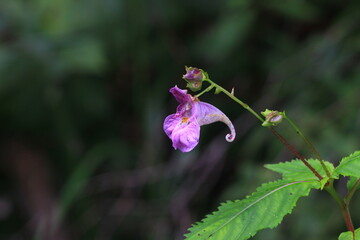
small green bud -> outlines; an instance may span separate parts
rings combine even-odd
[[[269,127],[274,126],[272,124],[267,121],[264,121],[262,124],[262,126],[267,127]]]
[[[282,121],[284,112],[281,112],[267,109],[263,112],[260,113],[265,117],[265,120],[262,125],[263,126],[267,127],[276,126]]]
[[[273,113],[273,110],[271,110],[267,109],[264,111],[260,113],[266,118],[272,111]]]
[[[202,86],[202,82],[201,81],[199,82],[188,82],[186,86],[186,87],[195,92],[201,89]]]

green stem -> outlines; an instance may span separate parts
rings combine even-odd
[[[232,94],[225,89],[220,86],[209,79],[205,79],[204,81],[208,81],[211,85],[209,85],[215,87],[219,90],[224,93],[233,100],[241,105],[241,106],[247,110],[262,122],[264,122],[264,119],[259,115],[248,105],[237,98]]]
[[[335,190],[333,186],[333,181],[332,179],[329,183],[329,185],[324,188],[333,198],[339,206],[341,209],[343,205],[343,202],[338,194]]]
[[[343,201],[335,190],[333,186],[333,181],[331,181],[329,185],[325,187],[325,189],[333,198],[337,203],[343,214],[346,225],[348,230],[351,231],[354,235],[354,228],[351,217],[349,209],[349,206],[344,199]]]
[[[360,179],[358,179],[353,186],[345,198],[345,203],[348,204],[349,204],[354,194],[357,189],[357,188],[360,183]]]
[[[197,98],[204,94],[205,93],[209,91],[216,86],[213,84],[210,85],[210,86],[205,89],[200,93],[194,96],[198,97]]]
[[[263,123],[265,120],[259,115],[248,105],[239,99],[234,96],[234,95],[223,88],[209,79],[204,79],[204,81],[210,82],[210,86],[204,90],[204,91],[197,95],[195,96],[198,97],[204,93],[211,90],[214,86],[218,90],[224,93],[233,100],[238,103],[244,108],[254,115],[257,118]],[[287,142],[273,127],[270,128],[272,132],[287,148],[305,164],[314,174],[319,180],[322,180],[323,178],[305,159],[301,154],[296,151],[294,147]]]
[[[360,183],[360,179],[356,182],[351,190],[345,199],[341,199],[337,192],[335,190],[333,186],[333,178],[325,187],[325,189],[335,200],[342,211],[347,228],[350,231],[354,234],[354,228],[351,217],[349,209],[349,203],[357,187]],[[195,97],[198,97],[216,87],[216,89],[224,93],[233,100],[238,103],[252,114],[262,122],[265,120],[259,115],[250,107],[232,94],[217,84],[213,82],[209,79],[203,79],[211,84],[211,85]],[[323,179],[321,175],[306,161],[304,157],[295,150],[275,129],[271,127],[270,129],[275,136],[294,154],[319,178],[319,181]],[[326,173],[329,178],[330,174],[325,164],[320,155],[314,146],[304,135],[296,125],[284,114],[283,116],[290,124],[303,139],[310,148],[311,150],[316,156],[320,162]]]
[[[280,135],[272,126],[270,129],[272,132],[285,146],[297,157],[312,171],[317,178],[321,181],[323,178],[306,160],[301,154],[297,152],[295,148],[287,142],[285,138]]]
[[[282,115],[289,123],[295,130],[297,133],[298,134],[302,137],[304,141],[308,146],[313,153],[314,153],[316,157],[319,161],[322,167],[325,171],[327,176],[330,177],[331,175],[327,167],[326,166],[324,161],[315,147],[312,143],[302,132],[297,126],[286,114],[282,114]]]

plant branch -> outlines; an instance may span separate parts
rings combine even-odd
[[[360,179],[358,179],[353,186],[345,198],[345,200],[344,198],[346,204],[349,204],[354,194],[357,189],[357,188],[360,183]]]
[[[330,181],[326,184],[324,188],[332,197],[336,202],[341,210],[348,230],[352,232],[354,237],[354,228],[349,209],[349,203],[355,192],[357,188],[360,183],[360,179],[357,180],[352,188],[344,199],[341,199],[339,195],[334,188],[333,183],[334,179],[330,179]],[[216,93],[221,92],[225,93],[229,97],[251,113],[259,120],[260,120],[263,124],[265,120],[250,107],[235,96],[232,91],[231,93],[214,82],[207,78],[202,80],[209,82],[210,86],[197,95],[195,96],[198,97],[216,87]],[[321,181],[323,178],[316,169],[314,169],[298,151],[279,133],[272,127],[270,127],[271,132],[298,158],[310,169],[317,178]],[[330,177],[331,175],[323,160],[313,144],[300,130],[294,123],[291,119],[287,117],[284,112],[283,116],[295,130],[303,139],[310,149],[315,155],[320,162],[322,167],[325,171],[327,176]]]
[[[306,144],[307,144],[310,149],[315,155],[316,157],[319,161],[322,167],[325,171],[327,176],[330,177],[331,175],[329,171],[324,162],[324,161],[315,147],[312,143],[302,132],[288,116],[285,113],[281,115],[289,122],[289,123],[302,138]]]
[[[199,96],[215,87],[216,87],[216,89],[224,93],[233,100],[238,103],[244,108],[247,110],[257,118],[263,123],[264,119],[259,115],[248,105],[233,95],[233,93],[228,92],[228,91],[220,86],[209,79],[205,79],[204,81],[208,81],[210,84],[210,86],[204,90],[204,91],[197,95],[198,96]],[[314,174],[319,180],[322,180],[323,178],[305,159],[301,154],[296,151],[294,147],[289,144],[274,128],[270,127],[270,128],[272,132],[287,148],[305,164]]]
[[[250,106],[243,102],[225,89],[220,86],[209,79],[205,79],[204,81],[208,81],[211,85],[211,86],[215,86],[216,88],[217,89],[224,93],[233,100],[238,103],[244,108],[247,110],[262,122],[264,122],[264,119],[253,110]]]
[[[341,199],[337,192],[335,190],[333,186],[333,181],[331,181],[329,185],[325,187],[325,189],[334,199],[337,203],[341,210],[343,214],[346,225],[348,230],[352,232],[354,235],[354,230],[355,230],[353,225],[349,209],[349,206],[347,202],[346,204],[346,201]]]
[[[299,152],[297,152],[295,148],[287,142],[285,138],[280,135],[273,127],[270,127],[270,129],[272,132],[285,146],[297,157],[310,169],[319,180],[321,180],[324,178],[311,166]]]
[[[205,89],[200,93],[194,96],[199,97],[205,93],[209,91],[213,88],[214,88],[215,85],[211,83],[211,85]]]

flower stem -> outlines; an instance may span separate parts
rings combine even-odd
[[[329,185],[325,187],[325,189],[334,199],[337,203],[341,210],[343,214],[346,225],[348,230],[352,232],[354,236],[354,228],[351,217],[349,209],[349,204],[345,201],[347,200],[342,200],[338,194],[335,190],[333,186],[333,181],[331,181]]]
[[[208,81],[210,84],[210,86],[204,90],[204,91],[197,95],[197,97],[210,90],[214,87],[218,90],[224,93],[233,100],[238,103],[244,108],[247,110],[257,118],[263,123],[265,120],[258,114],[248,105],[223,88],[209,79],[204,79],[204,81]],[[296,151],[294,147],[287,142],[284,137],[281,136],[273,127],[270,128],[272,132],[287,148],[305,164],[314,174],[319,180],[322,180],[323,178],[305,159],[300,153]]]
[[[314,174],[319,180],[322,180],[324,178],[311,166],[299,152],[297,152],[295,148],[287,142],[285,138],[280,135],[273,127],[270,127],[270,129],[275,136],[278,137],[278,138],[288,149],[304,163]]]
[[[205,89],[200,93],[194,96],[198,97],[197,98],[204,94],[205,93],[209,91],[216,86],[212,83],[211,84],[211,85]]]
[[[358,179],[353,186],[345,198],[345,203],[348,204],[350,203],[350,201],[354,194],[357,188],[360,183],[360,179]]]
[[[232,94],[225,89],[220,86],[209,79],[205,79],[204,81],[208,81],[211,85],[209,85],[217,88],[215,89],[217,89],[224,93],[233,100],[238,103],[244,108],[247,110],[262,122],[264,122],[264,119],[259,115],[250,107],[245,103],[243,102]],[[207,90],[206,88],[204,91]]]
[[[307,144],[310,149],[315,155],[316,157],[319,161],[322,167],[325,171],[327,176],[330,177],[330,173],[327,167],[326,166],[324,161],[315,147],[312,143],[302,132],[290,118],[285,114],[285,113],[281,115],[289,122],[289,123],[302,138],[306,144]]]
[[[357,187],[360,183],[360,179],[357,181],[344,199],[341,199],[339,195],[335,190],[333,186],[333,179],[329,179],[331,180],[326,184],[324,188],[332,197],[336,202],[340,208],[344,217],[345,222],[348,230],[352,232],[354,237],[354,228],[351,217],[349,209],[349,203],[352,197],[355,192]],[[214,88],[215,87],[217,92],[223,92],[229,97],[251,113],[258,119],[262,122],[266,121],[250,107],[245,103],[223,88],[209,79],[202,80],[210,83],[210,86],[197,95],[195,96],[198,97]],[[322,180],[323,178],[306,160],[294,147],[287,142],[285,138],[278,133],[273,127],[270,127],[271,132],[297,157],[310,169],[319,180]],[[308,146],[315,155],[320,162],[328,177],[332,176],[331,175],[319,153],[314,146],[310,140],[305,137],[305,136],[290,118],[289,119],[284,113],[283,116],[295,130],[303,139]]]

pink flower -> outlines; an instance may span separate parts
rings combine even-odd
[[[231,142],[235,139],[236,133],[233,124],[225,114],[215,107],[210,104],[201,101],[196,97],[187,94],[187,90],[183,90],[175,86],[169,90],[180,104],[177,108],[176,113],[169,115],[164,121],[163,128],[168,137],[172,140],[174,148],[182,151],[183,152],[189,152],[198,144],[200,135],[200,126],[219,121],[224,122],[232,132],[226,135],[226,141]]]

